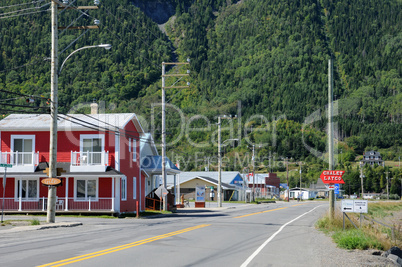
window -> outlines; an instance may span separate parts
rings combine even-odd
[[[129,138],[128,146],[129,150],[130,153],[131,151],[131,138]]]
[[[132,145],[133,144],[132,150],[133,154],[133,162],[136,162],[137,160],[137,140],[133,139]]]
[[[36,180],[28,179],[24,179],[22,180],[21,181],[21,196],[22,200],[34,200],[38,199],[38,181]],[[16,180],[17,185],[16,187],[17,191],[15,195],[16,195],[18,199],[20,196],[20,180]]]
[[[89,164],[93,164],[97,165],[102,164],[102,152],[104,149],[104,136],[102,135],[81,135],[80,140],[81,151],[83,159],[83,161]]]
[[[127,200],[127,178],[125,177],[124,176],[121,180],[121,199],[123,200]]]
[[[22,165],[28,165],[33,164],[32,152],[34,151],[35,136],[31,135],[13,135],[15,136],[11,136],[11,150],[16,153],[13,157],[13,164]]]
[[[137,199],[137,193],[136,195],[137,191],[137,178],[135,177],[133,177],[133,199]]]
[[[92,200],[97,199],[97,180],[95,179],[77,179],[75,185],[75,196],[77,200],[89,200],[90,197],[91,199]]]

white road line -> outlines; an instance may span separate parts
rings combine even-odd
[[[274,239],[274,237],[280,233],[287,225],[292,223],[305,215],[313,211],[317,208],[323,205],[320,205],[307,212],[288,222],[281,226],[278,231],[277,231],[270,237],[246,260],[241,266],[242,267],[247,267],[250,262],[256,257],[267,244]]]

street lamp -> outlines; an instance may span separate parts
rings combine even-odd
[[[222,196],[221,173],[221,166],[222,162],[221,155],[221,119],[230,119],[233,117],[224,115],[222,116],[218,116],[218,207],[222,207]],[[239,139],[227,139],[229,140],[225,140],[225,142],[228,141],[235,141]],[[235,118],[237,117],[236,115]]]
[[[89,48],[103,48],[108,49],[112,48],[110,44],[103,44],[99,45],[87,46],[80,48],[72,52],[63,62],[59,70],[57,72],[57,44],[52,45],[52,55],[51,78],[51,111],[50,142],[49,165],[49,178],[55,178],[57,171],[57,127],[58,105],[58,78],[65,63],[72,55],[81,50]],[[55,186],[49,186],[48,193],[47,218],[47,223],[55,223],[56,194],[56,190]],[[56,32],[56,30],[52,28],[52,32]]]
[[[69,55],[66,58],[63,62],[58,72],[58,74],[59,76],[61,72],[63,67],[66,62],[72,55],[81,50],[91,48],[103,48],[107,50],[110,50],[112,46],[113,45],[107,44],[102,44],[98,45],[86,46],[78,49],[74,51]]]

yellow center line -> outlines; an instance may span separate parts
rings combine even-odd
[[[254,215],[260,214],[268,212],[280,210],[285,209],[288,207],[283,207],[281,208],[280,208],[269,210],[258,212],[244,215],[236,217],[233,218],[241,218]]]
[[[306,205],[310,203],[303,203],[301,204],[296,204],[291,206],[294,207],[302,205]]]
[[[70,258],[63,260],[50,263],[38,266],[39,267],[54,266],[52,267],[61,266],[89,259],[100,256],[119,251],[130,248],[148,243],[166,238],[187,232],[205,227],[210,226],[210,224],[204,224],[198,226],[187,228],[177,231],[149,238],[134,242],[119,246],[99,251],[79,256]]]

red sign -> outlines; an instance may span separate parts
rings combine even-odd
[[[320,177],[325,184],[343,184],[345,183],[342,178],[342,177],[345,172],[346,171],[340,170],[324,170],[320,176]]]
[[[58,178],[46,178],[41,181],[44,185],[51,186],[55,186],[61,184],[61,180]]]

